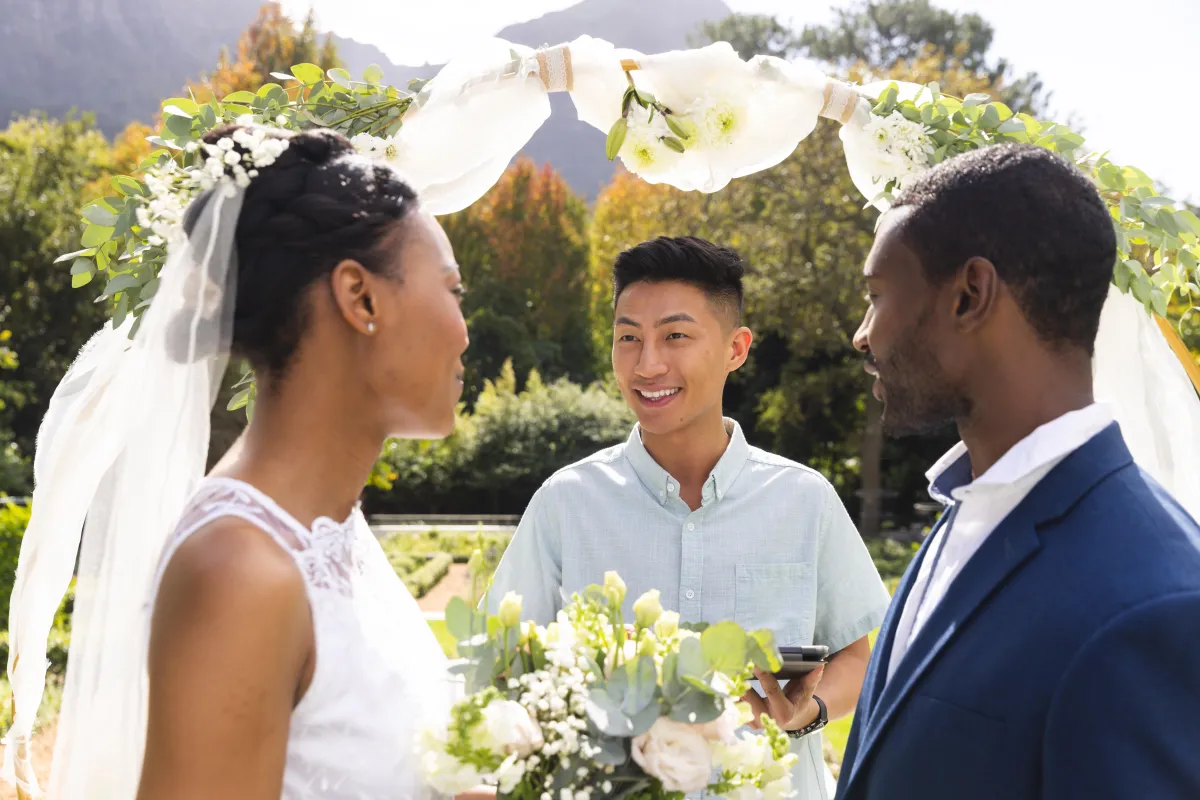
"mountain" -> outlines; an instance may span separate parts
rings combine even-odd
[[[222,47],[234,48],[240,35],[257,14],[258,0],[7,0],[0,0],[0,60],[7,69],[0,91],[0,124],[36,108],[58,118],[73,109],[93,111],[101,128],[112,136],[131,120],[151,120],[162,99],[178,94],[188,81],[213,68]],[[732,13],[722,0],[583,0],[572,7],[505,28],[496,35],[509,41],[532,47],[569,41],[586,34],[647,53],[684,48],[702,21],[716,21]],[[613,165],[604,158],[604,134],[578,121],[571,101],[566,94],[552,94],[552,115],[522,152],[536,161],[552,163],[575,190],[591,199],[612,174]],[[394,64],[374,45],[334,36],[341,56],[351,74],[358,75],[372,62],[381,65],[387,80],[403,87],[410,78],[433,78],[441,65],[406,66]]]

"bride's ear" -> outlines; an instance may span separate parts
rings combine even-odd
[[[340,262],[333,270],[330,277],[331,292],[335,303],[341,314],[348,324],[364,335],[373,335],[377,327],[378,299],[375,295],[375,279],[371,272],[356,260],[347,259]]]

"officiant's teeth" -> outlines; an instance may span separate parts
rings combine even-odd
[[[674,388],[650,392],[642,390],[638,390],[639,392],[644,398],[654,400],[660,399],[674,395],[680,391],[678,388]]]

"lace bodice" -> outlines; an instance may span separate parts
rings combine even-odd
[[[221,517],[239,517],[257,526],[291,554],[303,576],[312,610],[316,659],[311,685],[292,713],[282,797],[286,800],[357,800],[361,798],[409,800],[431,796],[421,785],[414,740],[424,723],[446,714],[454,692],[442,651],[410,594],[395,574],[359,510],[342,524],[323,517],[306,529],[268,497],[247,484],[229,479],[208,479],[192,499],[164,557],[160,573],[179,544],[201,527]]]

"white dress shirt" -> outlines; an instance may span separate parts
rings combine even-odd
[[[963,442],[958,443],[927,472],[932,497],[949,508],[959,506],[951,524],[937,531],[929,545],[897,625],[887,673],[889,681],[909,647],[964,566],[995,529],[1057,464],[1113,422],[1111,408],[1101,404],[1093,404],[1064,415],[1041,426],[1015,445],[981,476],[971,482],[969,456]],[[958,485],[948,485],[951,477],[958,477]]]

